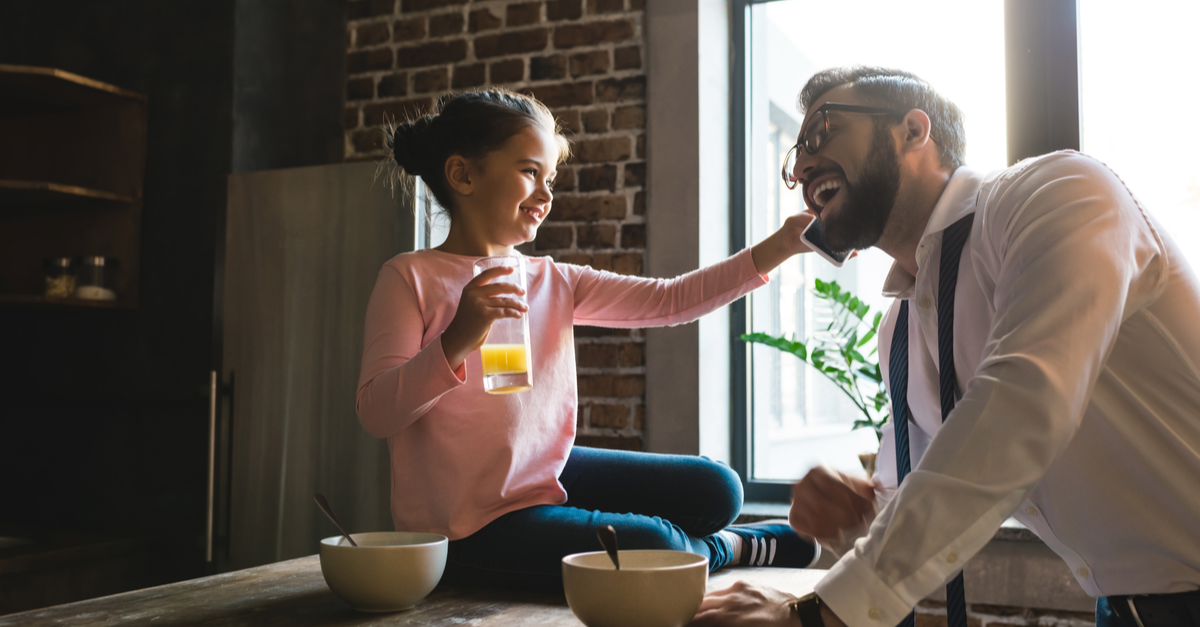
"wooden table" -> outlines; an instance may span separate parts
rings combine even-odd
[[[317,556],[312,556],[198,579],[0,617],[0,626],[51,626],[98,627],[114,625],[152,625],[159,627],[225,626],[229,625],[317,627],[435,625],[470,625],[474,627],[581,627],[561,595],[497,589],[440,586],[414,609],[400,613],[372,614],[357,612],[333,595],[323,580]],[[708,590],[724,589],[740,579],[762,583],[797,594],[809,592],[825,571],[773,568],[730,568],[711,575]]]

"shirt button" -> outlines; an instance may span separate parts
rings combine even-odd
[[[1087,578],[1089,575],[1089,571],[1086,567],[1081,567],[1076,571],[1080,578]]]
[[[932,304],[930,298],[922,298],[919,302],[919,307],[928,309]]]
[[[1031,516],[1035,516],[1039,513],[1036,507],[1031,506],[1027,508],[1026,512]]]
[[[881,619],[882,613],[878,608],[870,608],[867,613],[869,619],[877,621]]]
[[[958,554],[955,552],[949,552],[945,558],[947,563],[953,564],[958,561]]]

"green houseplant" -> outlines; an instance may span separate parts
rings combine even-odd
[[[829,380],[854,403],[861,415],[853,424],[853,429],[870,427],[880,441],[882,437],[882,427],[889,418],[889,405],[875,346],[866,351],[867,345],[876,337],[882,317],[881,311],[871,316],[870,306],[843,288],[835,281],[828,282],[816,279],[814,290],[818,305],[828,309],[831,321],[827,326],[801,341],[783,336],[775,336],[765,333],[742,334],[741,339],[750,343],[766,345],[795,356],[812,367]],[[874,453],[860,457],[869,474],[873,472]]]

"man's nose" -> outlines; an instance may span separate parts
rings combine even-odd
[[[802,182],[809,172],[815,168],[817,163],[815,156],[802,149],[797,149],[795,160],[791,173],[793,177]]]

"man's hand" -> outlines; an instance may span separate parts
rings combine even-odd
[[[843,542],[847,531],[860,529],[872,520],[875,514],[874,484],[867,480],[847,475],[824,466],[818,466],[792,487],[792,502],[789,514],[789,523],[796,532],[825,542],[838,543]]]
[[[800,622],[791,609],[790,605],[797,597],[769,587],[761,586],[738,580],[732,587],[707,593],[696,615],[688,627],[732,626],[747,627],[789,626],[794,627],[800,626]]]

